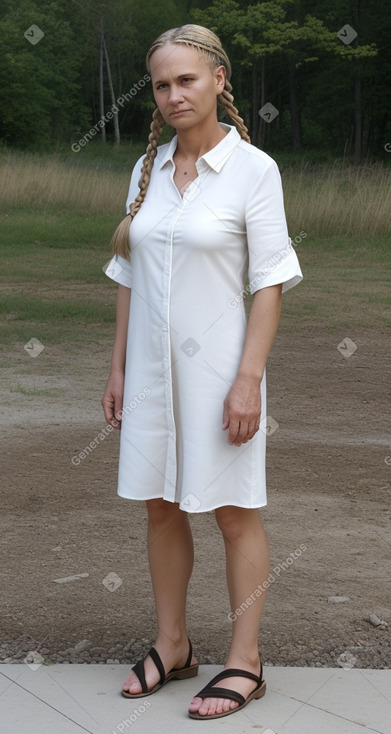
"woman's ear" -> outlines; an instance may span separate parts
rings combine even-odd
[[[226,78],[226,71],[225,67],[222,65],[217,68],[215,72],[216,84],[216,88],[217,94],[221,94],[223,92],[225,84]]]

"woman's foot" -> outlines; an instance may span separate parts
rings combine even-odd
[[[189,707],[189,712],[198,714],[206,717],[231,711],[239,707],[239,702],[224,698],[202,698],[195,696],[192,700]],[[227,678],[212,687],[223,687],[238,692],[246,699],[253,692],[256,687],[255,681],[245,677],[236,676]],[[225,666],[224,670],[234,667],[245,670],[259,676],[260,672],[260,662],[251,667],[248,663],[238,662],[233,664],[230,660]]]
[[[162,661],[166,675],[174,668],[182,668],[186,664],[189,653],[189,641],[186,637],[184,641],[176,645],[167,642],[161,643],[157,642],[154,646]],[[144,662],[145,677],[148,691],[152,690],[160,681],[160,674],[152,658],[148,655]],[[125,681],[122,688],[123,691],[132,695],[142,694],[142,687],[139,679],[132,669]],[[193,654],[190,665],[196,665],[197,661]]]

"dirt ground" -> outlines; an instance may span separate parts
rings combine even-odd
[[[268,439],[268,506],[261,512],[269,538],[274,579],[269,591],[259,637],[262,657],[267,665],[390,667],[390,630],[386,623],[376,628],[367,621],[371,612],[389,624],[391,535],[389,529],[391,482],[391,448],[389,430],[389,334],[372,331],[327,334],[311,328],[304,334],[279,333],[268,364],[268,413],[280,426]],[[45,660],[79,662],[115,660],[132,663],[153,644],[156,626],[146,551],[146,517],[143,503],[126,501],[116,495],[118,433],[111,433],[80,463],[71,462],[106,426],[99,403],[107,375],[111,344],[101,341],[83,348],[47,347],[33,359],[20,344],[3,351],[1,374],[2,429],[1,596],[1,628],[0,660],[22,661],[30,650],[39,652]],[[200,663],[224,663],[230,637],[229,607],[225,584],[223,543],[212,513],[191,515],[196,561],[189,593],[188,630]],[[358,347],[348,358],[336,346],[348,335]],[[89,574],[65,583],[53,583],[57,579],[80,574]],[[344,601],[329,601],[332,596],[349,597]]]

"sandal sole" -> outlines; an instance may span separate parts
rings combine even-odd
[[[196,712],[192,713],[188,712],[189,717],[193,719],[202,720],[210,720],[224,717],[233,714],[242,709],[249,703],[253,700],[257,700],[261,698],[265,695],[266,691],[266,682],[267,681],[263,680],[260,687],[254,690],[248,697],[245,702],[237,707],[226,712],[210,715],[201,715]]]

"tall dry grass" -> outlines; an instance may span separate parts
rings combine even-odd
[[[297,233],[301,230],[318,235],[384,236],[391,233],[391,169],[378,164],[355,166],[336,164],[332,167],[320,167],[316,169],[305,166],[298,170],[289,170],[283,173],[286,209],[291,232]]]
[[[283,176],[286,208],[290,232],[294,235],[303,230],[314,235],[325,235],[342,234],[364,236],[385,235],[391,233],[391,169],[378,164],[356,167],[339,164],[329,168],[304,166],[284,171]],[[67,208],[89,212],[113,214],[122,212],[129,182],[130,168],[128,173],[105,170],[100,165],[100,170],[71,165],[55,156],[44,156],[40,158],[27,154],[22,155],[8,152],[0,158],[0,206],[7,207],[42,206]]]
[[[104,212],[108,214],[121,212],[124,208],[129,183],[131,168],[128,173],[109,171],[99,168],[98,170],[80,166],[74,166],[53,156],[44,156],[40,158],[36,156],[8,153],[0,158],[0,206],[6,207],[41,206],[55,207],[62,206],[66,208],[85,211],[91,213]]]

